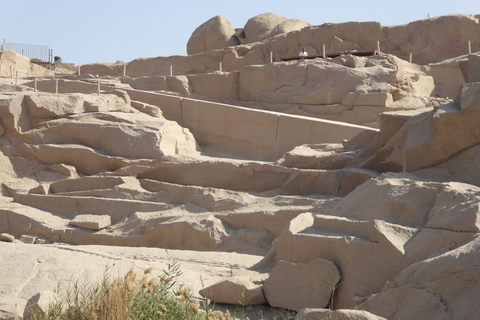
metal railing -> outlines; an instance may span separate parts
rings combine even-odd
[[[44,64],[51,65],[53,64],[53,50],[48,47],[49,46],[37,45],[21,44],[5,42],[5,39],[1,46],[1,50],[10,50],[23,55],[31,59],[35,63],[39,64],[43,66]]]

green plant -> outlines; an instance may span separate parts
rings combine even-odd
[[[242,305],[237,308],[232,316],[228,309],[225,313],[214,309],[207,298],[203,300],[203,310],[199,300],[192,299],[191,289],[177,282],[182,274],[179,264],[174,260],[169,259],[169,263],[160,276],[156,277],[151,276],[152,268],[146,269],[140,277],[132,268],[124,277],[112,278],[110,268],[106,268],[103,278],[98,284],[89,284],[73,281],[71,286],[66,288],[64,283],[59,282],[55,291],[56,295],[45,312],[37,312],[26,320],[139,320],[162,319],[185,320],[219,320],[248,319],[245,312],[246,306]]]

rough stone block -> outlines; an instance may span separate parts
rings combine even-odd
[[[0,236],[0,241],[9,242],[14,242],[15,238],[14,236],[7,233],[1,233]]]
[[[20,236],[19,240],[24,243],[29,244],[34,244],[36,239],[36,237],[31,235],[23,235],[21,236]]]
[[[388,106],[392,104],[393,102],[393,98],[391,94],[389,93],[380,92],[376,93],[368,93],[364,94],[362,93],[357,96],[355,100],[355,105],[360,106]]]
[[[379,173],[371,170],[354,168],[348,170],[343,177],[341,181],[339,193],[340,196],[346,196],[357,187],[362,184],[369,179],[377,177]]]
[[[99,230],[111,225],[111,220],[110,216],[106,215],[97,215],[85,214],[83,215],[77,215],[70,223],[70,225],[77,226],[82,228],[95,230]]]
[[[316,259],[306,264],[297,264],[283,261],[279,261],[275,266],[270,276],[265,282],[263,287],[266,298],[270,305],[277,307],[298,311],[304,308],[322,308],[327,306],[330,301],[331,295],[335,286],[340,279],[340,274],[334,263],[330,261],[320,259]]]
[[[480,54],[470,54],[468,57],[468,62],[467,66],[468,70],[468,77],[467,82],[480,82]]]
[[[254,283],[247,277],[237,277],[225,280],[212,285],[200,291],[200,295],[213,301],[219,303],[247,305],[254,305],[265,304],[267,302],[264,296],[262,287]]]
[[[305,320],[324,320],[322,319],[351,320],[353,319],[358,320],[385,320],[385,318],[376,315],[371,313],[364,310],[356,310],[340,309],[336,310],[307,308],[301,310],[298,314],[298,318]]]
[[[44,316],[46,311],[47,311],[50,303],[54,301],[55,295],[52,291],[43,291],[38,293],[29,299],[25,307],[23,315],[23,319],[28,319],[34,316]]]
[[[355,105],[355,101],[359,93],[351,92],[350,91],[342,100],[342,105],[349,106],[353,106]]]
[[[45,195],[49,193],[49,185],[45,184],[39,184],[37,187],[30,189],[29,193],[38,194],[40,194]]]

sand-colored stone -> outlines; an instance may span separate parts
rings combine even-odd
[[[236,38],[234,29],[230,22],[225,18],[221,16],[216,16],[199,26],[193,33],[187,43],[187,53],[190,55],[206,51],[240,44],[240,41]]]
[[[298,315],[301,319],[308,320],[327,320],[331,319],[342,320],[355,320],[353,319],[362,320],[384,320],[385,318],[376,315],[371,313],[364,310],[352,310],[344,309],[334,310],[314,308],[306,308],[299,311]]]
[[[54,292],[48,291],[44,291],[38,293],[31,298],[27,301],[23,315],[23,319],[28,319],[29,317],[40,316],[46,316],[50,305],[54,301],[56,297]]]
[[[66,96],[56,97],[49,94],[36,94],[32,95],[27,95],[25,99],[28,109],[29,116],[33,122],[38,118],[42,120],[49,119],[53,119],[75,114],[82,113],[85,111],[84,106],[84,99],[80,96]]]
[[[476,53],[478,54],[472,54],[468,56],[468,69],[467,78],[466,82],[480,82],[480,75],[479,77],[480,71],[480,54]]]
[[[245,38],[247,43],[256,42],[263,40],[267,37],[271,35],[272,31],[280,24],[288,20],[287,18],[278,15],[270,12],[258,15],[249,19],[242,30],[245,34]]]
[[[359,308],[387,318],[405,318],[418,317],[432,319],[455,319],[470,318],[479,312],[479,306],[474,303],[468,303],[469,298],[478,295],[479,288],[478,284],[479,280],[478,271],[479,238],[477,236],[473,241],[456,249],[420,262],[407,268],[383,288],[381,292],[364,302]]]
[[[182,126],[187,127],[195,136],[196,141],[205,149],[213,153],[227,153],[249,158],[264,160],[277,160],[286,152],[298,145],[307,143],[340,142],[347,137],[352,137],[364,130],[376,132],[377,129],[331,121],[298,116],[292,116],[279,113],[252,109],[236,106],[183,98],[162,94],[133,90],[128,90],[129,95],[135,100],[158,106],[161,110],[166,119],[178,122]],[[235,119],[235,126],[229,124],[225,119]],[[241,126],[244,130],[237,130],[236,126]]]
[[[263,285],[265,296],[270,305],[293,310],[298,311],[304,308],[320,308],[325,307],[330,303],[332,293],[337,283],[341,278],[340,274],[334,263],[319,259],[310,261],[308,264],[298,264],[282,261],[278,261],[268,278]]]
[[[31,235],[21,235],[19,239],[19,241],[20,241],[26,244],[34,244],[36,240],[36,237]]]
[[[12,78],[13,79],[18,76],[22,78],[26,77],[35,76],[54,76],[54,71],[44,68],[31,62],[29,58],[10,50],[2,50],[0,53],[0,65],[2,66],[0,69],[0,77]]]
[[[318,263],[331,268],[336,277],[317,272],[312,276],[334,281],[323,290],[321,307],[332,308],[301,313],[309,318],[465,319],[478,313],[478,251],[480,185],[478,116],[480,89],[477,81],[479,16],[459,15],[431,18],[402,26],[382,27],[378,22],[352,22],[311,26],[303,22],[268,14],[254,17],[245,28],[227,32],[242,41],[186,56],[140,58],[127,62],[89,64],[67,74],[62,70],[49,71],[12,52],[0,53],[0,231],[10,242],[0,241],[0,319],[12,319],[44,305],[42,301],[56,286],[56,280],[71,282],[88,273],[91,282],[101,278],[105,265],[114,263],[120,275],[134,265],[139,271],[153,264],[160,270],[165,269],[165,249],[179,249],[185,281],[195,292],[208,287],[216,301],[238,303],[238,293],[248,291],[262,302],[262,275],[272,273],[265,286],[270,304],[247,307],[248,318],[292,318],[297,314],[276,309],[272,305],[298,310],[308,302],[320,288],[321,281],[305,281],[307,268]],[[280,58],[296,56],[303,46],[312,55],[321,55],[324,44],[328,53],[349,51],[333,58],[280,62]],[[112,225],[93,223],[93,230],[70,224],[88,214],[110,220]],[[379,40],[381,55],[357,56],[350,51],[376,51]],[[286,266],[295,272],[276,281],[276,272]],[[17,85],[12,77],[16,66],[20,74]],[[473,54],[467,54],[467,40],[472,40]],[[413,63],[407,62],[411,51]]]
[[[435,221],[441,221],[443,207],[448,196],[449,184],[424,184],[400,177],[394,178],[379,177],[368,181],[358,187],[322,215],[302,214],[293,219],[274,242],[271,251],[264,260],[264,265],[281,260],[297,263],[305,263],[318,258],[333,261],[342,271],[342,286],[337,289],[334,299],[336,308],[350,308],[382,288],[390,277],[414,262],[422,261],[443,248],[449,248],[454,243],[458,246],[469,242],[476,236],[476,220],[469,222],[470,232],[458,233],[456,227],[449,227],[448,222],[460,217],[454,215],[434,228]],[[473,195],[476,189],[466,185],[462,187],[455,185],[455,190],[461,190],[464,195]],[[387,183],[382,188],[374,187],[379,196],[372,194],[371,185]],[[421,184],[422,187],[409,188],[410,183]],[[459,215],[466,211],[464,217],[468,222],[468,211],[463,209]],[[385,202],[385,195],[394,202]],[[473,207],[471,212],[478,212]]]
[[[236,277],[224,280],[218,283],[216,283],[204,289],[200,290],[199,294],[203,297],[208,299],[217,303],[225,303],[235,305],[249,305],[265,304],[267,302],[264,296],[262,286],[257,283],[255,283],[248,277],[242,276],[244,277]]]
[[[248,274],[248,268],[260,259],[256,256],[227,253],[213,252],[201,254],[193,251],[178,251],[152,248],[131,248],[130,250],[119,247],[95,246],[79,246],[57,245],[52,246],[15,244],[0,242],[2,257],[2,267],[0,273],[0,283],[3,298],[0,307],[2,319],[10,319],[4,314],[23,315],[25,306],[29,300],[40,292],[45,295],[53,293],[60,282],[64,290],[72,288],[75,282],[84,285],[97,284],[102,280],[108,267],[108,273],[111,278],[123,277],[132,267],[140,277],[147,268],[153,268],[152,277],[160,276],[169,263],[176,261],[181,267],[183,274],[178,280],[178,286],[182,283],[192,285],[192,293],[198,297],[197,293],[202,287],[200,279],[208,286],[223,279],[230,277],[233,268],[236,275],[240,275],[244,272]],[[55,279],[51,280],[53,270],[55,270]],[[18,293],[18,285],[23,289]]]
[[[269,35],[269,37],[273,37],[278,35],[287,34],[290,32],[298,31],[306,27],[310,26],[310,24],[304,21],[295,19],[289,19],[282,22],[281,22],[275,26]]]
[[[9,242],[14,242],[15,238],[14,236],[7,233],[1,233],[0,236],[0,241]]]
[[[385,145],[377,155],[375,161],[391,162],[392,166],[407,171],[413,171],[439,165],[466,149],[478,144],[478,136],[475,118],[480,104],[478,85],[474,83],[467,86],[461,98],[463,102],[461,106],[452,103],[443,105],[429,112],[420,114],[410,119]]]
[[[87,229],[96,230],[100,230],[111,225],[111,220],[109,215],[99,215],[87,214],[83,214],[81,215],[77,215],[71,222],[70,220],[70,225],[71,225]]]
[[[385,39],[382,45],[383,51],[392,53],[406,60],[411,52],[413,55],[413,62],[421,64],[426,64],[429,62],[438,62],[446,59],[464,54],[468,54],[468,41],[476,34],[480,31],[480,25],[477,18],[472,15],[446,15],[412,22],[406,25],[383,27],[383,32]],[[436,51],[424,50],[425,43],[435,43]],[[448,40],[454,37],[458,40],[453,44]],[[473,41],[472,45],[478,45],[478,42]],[[453,24],[457,27],[452,28]],[[398,46],[401,42],[402,45]]]
[[[378,172],[370,170],[353,168],[347,171],[342,178],[339,193],[340,196],[345,196],[351,192],[357,187],[369,180],[378,176]]]
[[[466,183],[480,187],[480,183],[478,163],[476,160],[480,151],[480,146],[475,145],[443,163],[437,166],[419,170],[412,172],[416,175],[425,179],[429,179],[439,181],[454,181]]]

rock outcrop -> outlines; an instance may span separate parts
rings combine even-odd
[[[367,310],[389,319],[395,317],[404,319],[418,317],[427,319],[466,319],[474,317],[479,311],[479,305],[467,303],[470,298],[479,294],[479,251],[480,239],[477,235],[474,240],[456,249],[417,263],[407,268],[384,287],[380,292],[360,305],[358,309]]]
[[[332,262],[319,259],[310,261],[308,264],[298,264],[280,261],[276,264],[268,278],[263,285],[263,289],[267,300],[271,306],[298,311],[307,307],[312,308],[319,308],[326,307],[330,302],[331,297],[337,283],[341,278],[338,270]],[[295,295],[290,294],[295,291]]]
[[[270,36],[273,30],[280,24],[288,20],[287,18],[278,15],[273,13],[264,13],[251,18],[248,20],[243,29],[245,35],[245,39],[246,43],[258,42],[263,40]]]
[[[1,50],[0,53],[0,78],[9,78],[14,79],[39,76],[39,77],[50,76],[54,76],[55,72],[51,70],[44,68],[39,65],[32,63],[30,59],[13,51],[5,51]],[[22,90],[18,88],[14,90]]]
[[[220,304],[252,304],[249,319],[259,319],[265,311],[288,309],[286,318],[295,314],[308,319],[469,319],[478,315],[480,234],[479,131],[476,119],[480,118],[479,54],[459,54],[464,39],[478,35],[478,16],[452,16],[435,18],[389,29],[375,22],[331,24],[314,27],[270,14],[253,18],[243,30],[222,29],[227,23],[218,17],[204,27],[199,39],[225,39],[188,57],[141,58],[131,62],[82,66],[81,73],[56,80],[25,78],[50,74],[44,70],[35,71],[28,59],[9,52],[0,53],[0,319],[20,318],[45,307],[59,281],[70,287],[76,281],[94,282],[102,278],[106,266],[116,273],[153,267],[161,271],[168,261],[165,249],[172,250],[184,269],[183,281],[194,288],[194,299],[207,298]],[[325,43],[330,50],[350,51],[335,57],[269,63],[269,57],[296,55],[300,44],[316,55]],[[28,73],[17,85],[4,71],[16,62]],[[372,50],[380,38],[382,53],[360,56],[352,52]],[[435,46],[425,46],[425,33],[433,36]],[[242,38],[243,44],[230,45],[228,39]],[[413,63],[404,60],[408,51],[413,52]],[[428,65],[417,65],[446,58],[451,59]],[[411,46],[395,47],[406,40]]]
[[[241,43],[235,35],[236,32],[230,22],[222,16],[217,16],[212,18],[197,28],[193,33],[187,44],[187,54],[194,54],[204,52],[209,50],[218,49],[239,44]]]

